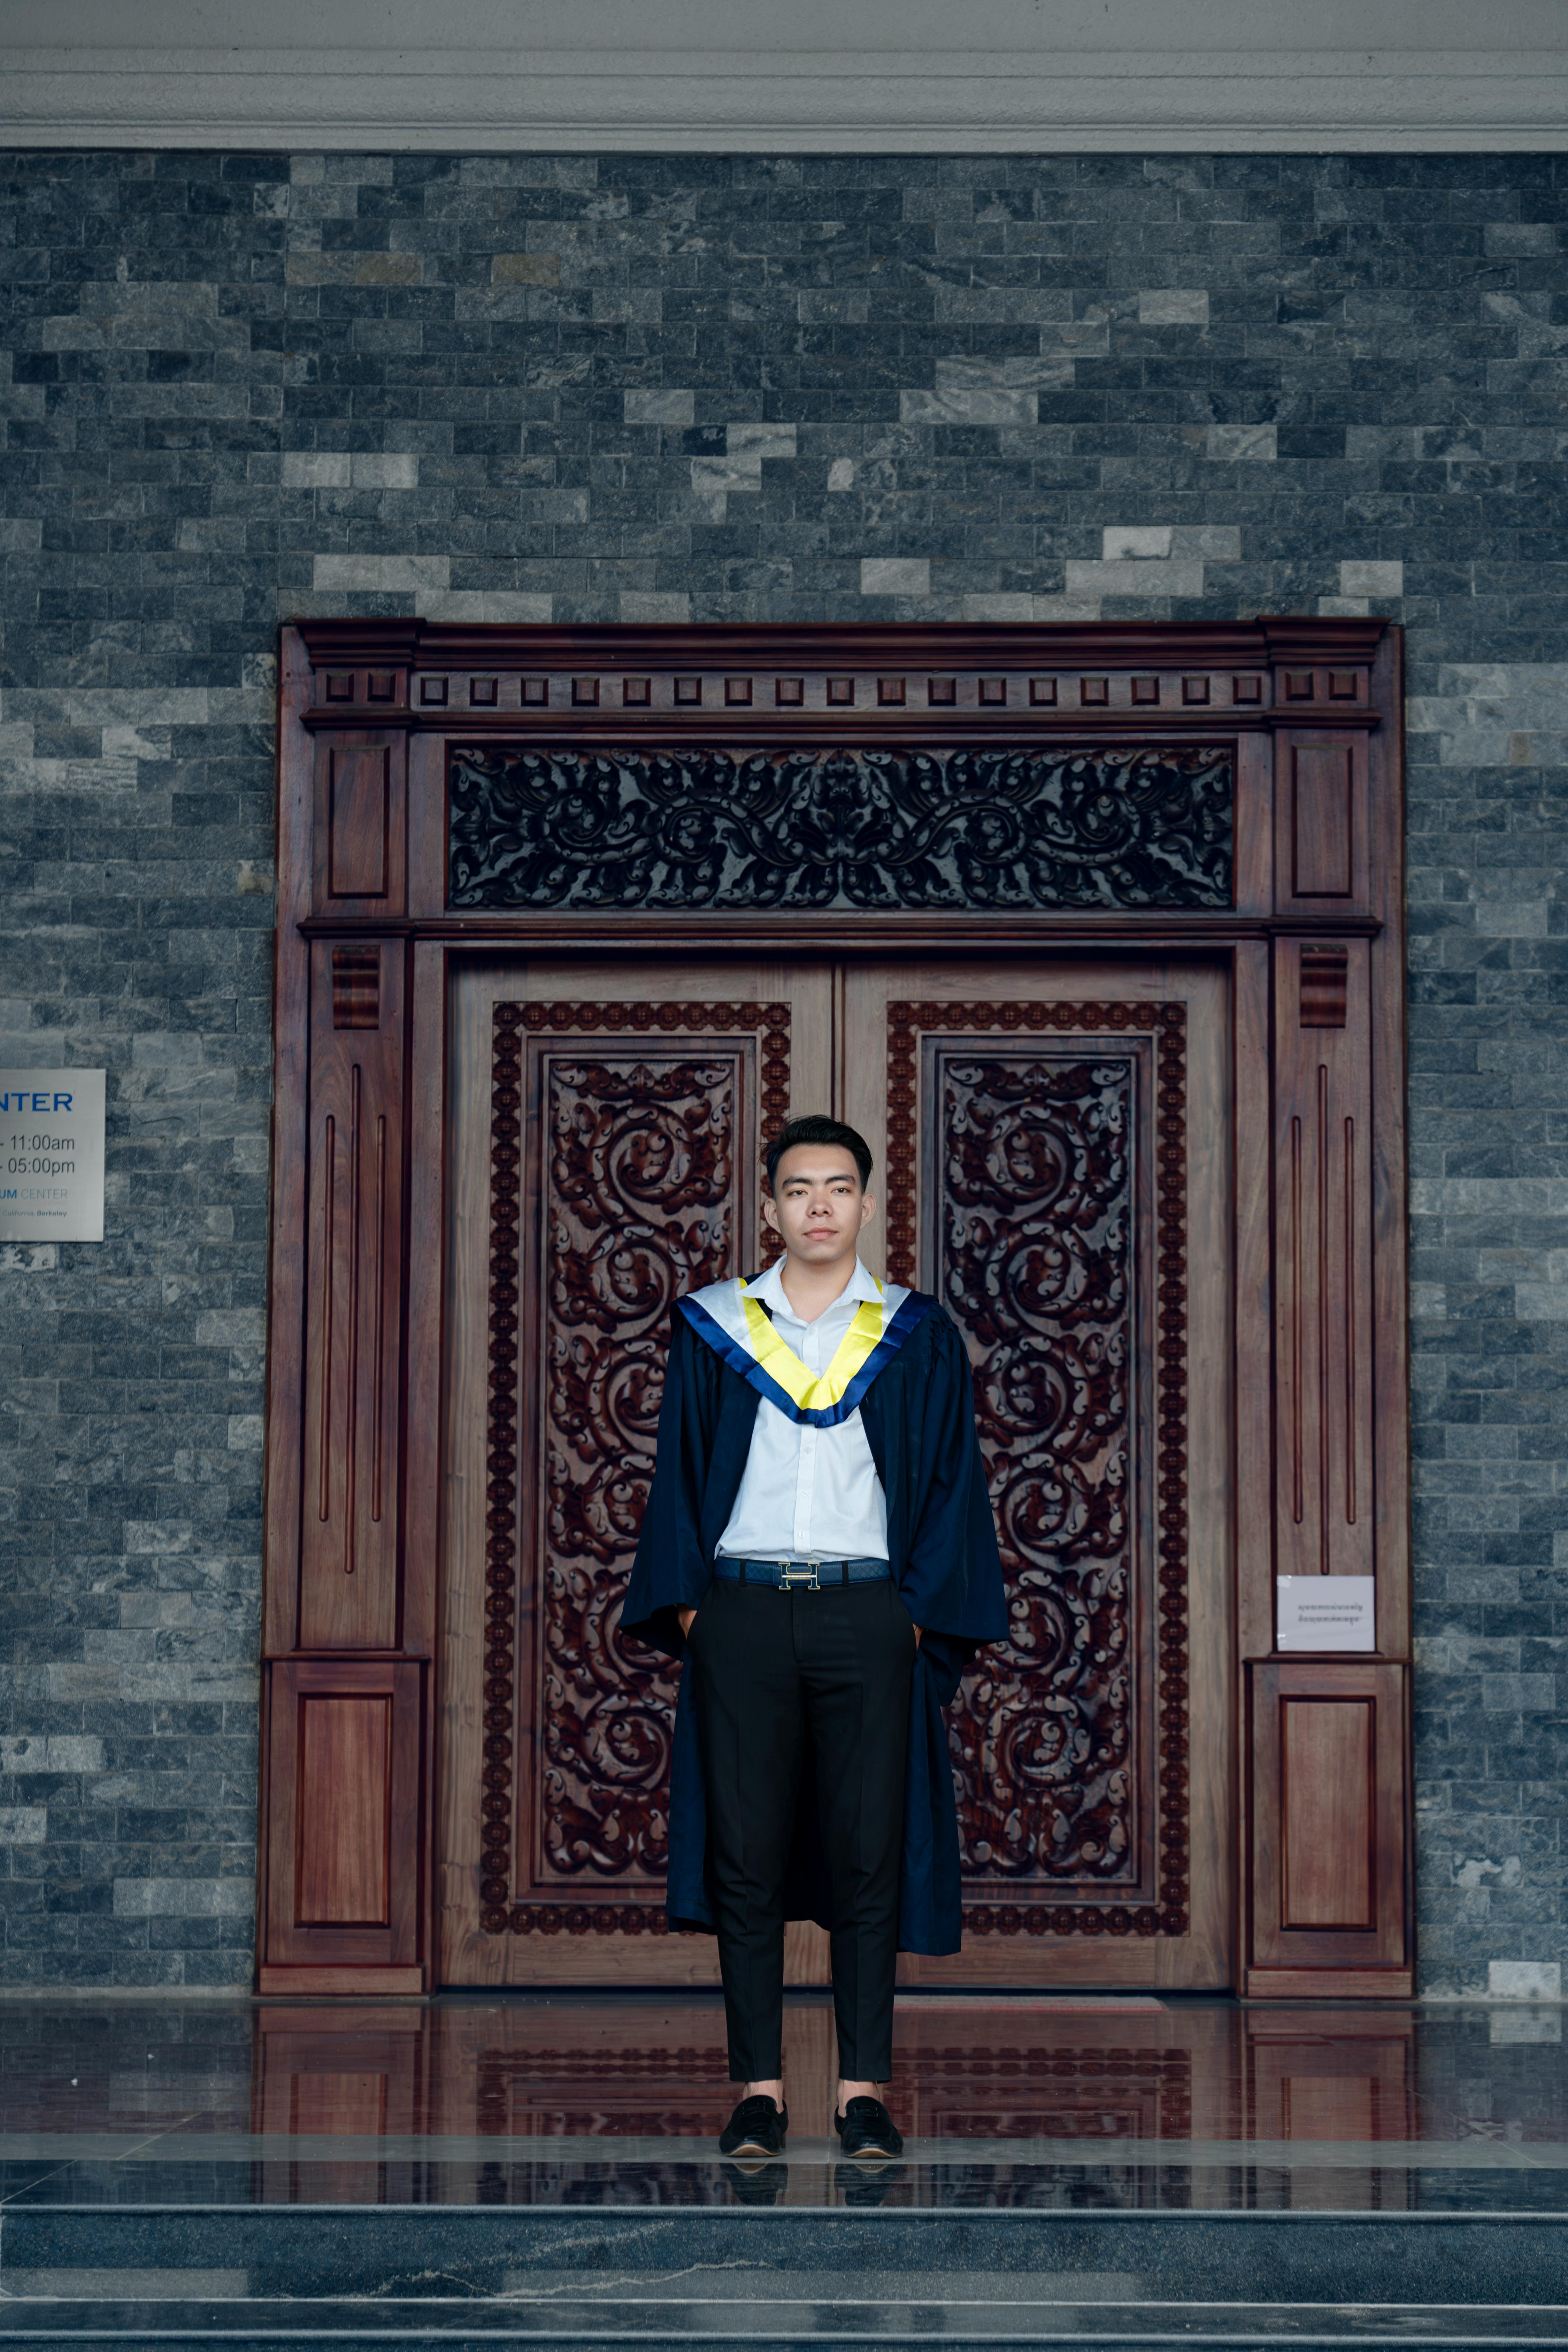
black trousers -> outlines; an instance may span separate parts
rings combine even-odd
[[[709,1833],[731,2080],[773,2080],[781,2074],[785,1871],[807,1753],[814,1763],[818,1822],[832,1892],[831,1959],[841,2075],[880,2082],[889,2078],[910,1700],[916,1644],[912,1623],[890,1580],[798,1592],[715,1579],[693,1622],[689,1646],[709,1812]]]

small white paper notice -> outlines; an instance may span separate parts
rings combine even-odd
[[[1280,1576],[1278,1580],[1277,1646],[1279,1651],[1363,1652],[1376,1649],[1374,1591],[1376,1580],[1370,1576]]]
[[[103,1240],[105,1156],[105,1073],[101,1070],[0,1070],[0,1240]]]

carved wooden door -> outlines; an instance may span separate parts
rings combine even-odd
[[[458,983],[453,1019],[442,1843],[443,1975],[447,1982],[711,1981],[712,1941],[664,1934],[665,1794],[676,1675],[619,1634],[616,1616],[650,1468],[664,1323],[673,1296],[763,1258],[756,1174],[764,1132],[790,1108],[833,1106],[868,1134],[884,1208],[865,1245],[868,1263],[938,1293],[967,1337],[1014,1605],[1014,1639],[971,1675],[951,1720],[968,1883],[963,1959],[903,1964],[911,1979],[1224,1984],[1230,1900],[1226,1822],[1229,1546],[1226,1507],[1228,1122],[1221,979],[1202,963],[1049,969],[933,962],[849,968],[722,968],[471,966]],[[825,1979],[825,1937],[791,1929],[791,1979]],[[1216,1736],[1194,1769],[1185,1733],[1194,1698]]]

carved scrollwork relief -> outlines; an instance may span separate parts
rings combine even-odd
[[[790,1032],[787,1005],[680,1003],[643,1004],[497,1003],[493,1013],[488,1550],[481,1925],[489,1933],[664,1933],[664,1913],[652,1902],[543,1901],[513,1883],[518,1712],[520,1216],[526,1036],[559,1039],[538,1075],[541,1164],[531,1183],[543,1220],[538,1349],[542,1552],[531,1577],[541,1690],[531,1830],[547,1880],[630,1890],[661,1875],[667,1857],[666,1786],[678,1683],[622,1644],[618,1613],[651,1475],[662,1376],[661,1331],[675,1297],[734,1271],[750,1251],[738,1225],[750,1117],[739,1040],[756,1038],[762,1139],[775,1133],[788,1113]],[[634,1039],[725,1038],[738,1045],[650,1053]]]
[[[942,1303],[981,1348],[977,1414],[1012,1594],[1011,1638],[987,1652],[950,1715],[966,1874],[991,1891],[999,1879],[1017,1893],[966,1907],[965,1927],[979,1935],[1182,1935],[1187,1927],[1185,1157],[1185,1021],[1180,1003],[890,1004],[889,1011],[889,1273],[903,1282],[916,1279],[916,1105],[921,1038],[957,1031],[978,1045],[943,1046],[928,1065],[939,1099],[925,1108],[936,1139],[936,1278]],[[1148,1772],[1141,1752],[1139,1517],[1132,1471],[1141,1444],[1154,1450],[1158,1866],[1154,1887],[1139,1814]],[[1134,1428],[1139,1348],[1135,1120],[1152,1118],[1155,1429]],[[1091,1041],[1142,1034],[1152,1042],[1153,1101],[1141,1100],[1131,1055]],[[1082,1901],[1051,1902],[1069,1885]],[[1053,1041],[1030,1050],[1026,1032]]]
[[[647,909],[1225,908],[1232,903],[1233,753],[1216,747],[715,750],[454,745],[449,755],[449,902],[454,908],[620,908]]]

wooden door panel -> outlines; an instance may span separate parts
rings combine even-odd
[[[1410,1990],[1406,1924],[1405,1668],[1388,1662],[1307,1658],[1254,1664],[1249,1669],[1254,1813],[1252,1939],[1247,1990],[1285,1994],[1308,1990],[1313,1970],[1334,1969],[1336,1980],[1384,1988],[1392,1995]]]
[[[965,1869],[965,1951],[955,1961],[905,1960],[909,1979],[1225,1984],[1233,1895],[1226,1662],[1232,1640],[1230,1341],[1230,1119],[1225,989],[1213,970],[1149,961],[1130,965],[891,965],[848,980],[847,1116],[867,1131],[882,1168],[886,1271],[934,1292],[965,1333],[976,1373],[977,1412],[1011,1592],[1012,1635],[976,1662],[949,1717]],[[1188,1727],[1201,1717],[1215,1737],[1194,1744]]]
[[[297,1640],[302,1649],[393,1650],[398,1645],[398,1436],[401,1396],[404,1113],[401,1025],[404,989],[403,958],[395,943],[315,948],[311,974],[310,1143],[305,1348],[304,1480]]]
[[[1285,1696],[1280,1702],[1281,1885],[1280,1925],[1284,1930],[1367,1930],[1374,1927],[1374,1830],[1375,1702],[1368,1696],[1331,1697]]]
[[[300,1927],[384,1927],[390,1923],[391,1696],[303,1696],[299,1709],[300,1780],[302,1792],[296,1888],[296,1921]]]
[[[1280,772],[1277,790],[1276,898],[1278,911],[1297,916],[1362,913],[1369,900],[1368,749],[1365,732],[1316,730],[1310,734],[1282,731],[1276,740]]]
[[[825,973],[735,971],[686,976],[677,994],[667,972],[516,967],[464,976],[454,1005],[447,1505],[445,1522],[443,1928],[447,1981],[712,1981],[717,1958],[711,1940],[664,1933],[668,1771],[678,1672],[618,1633],[618,1611],[651,1472],[668,1308],[684,1291],[760,1264],[770,1252],[758,1209],[761,1139],[797,1103],[825,1100],[830,991]]]
[[[1084,1029],[985,1035],[984,1005],[940,1008],[973,1034],[921,1028],[920,1249],[910,1268],[957,1319],[974,1352],[976,1416],[1009,1580],[1010,1642],[978,1659],[948,1717],[972,1902],[1009,1901],[1042,1877],[1059,1903],[1115,1901],[1135,1906],[1135,1931],[1156,1933],[1157,1746],[1152,1733],[1151,1676],[1156,1672],[1153,1474],[1148,1411],[1155,1351],[1154,1033],[1095,1035],[1092,1013],[1070,1013]],[[1027,1007],[1055,1020],[1061,1007]]]
[[[510,1869],[486,1868],[484,1926],[508,1899],[574,1904],[608,1888],[659,1906],[668,1850],[667,1772],[679,1671],[619,1638],[616,1622],[652,1468],[669,1307],[677,1297],[742,1269],[756,1255],[756,1172],[750,1139],[758,1120],[758,1032],[668,1036],[525,1034],[520,1022],[532,1007],[500,1007],[495,1017],[517,1037],[522,1108],[518,1552],[521,1583],[517,1674],[515,1843]],[[510,1542],[492,1522],[490,1580],[493,1593]],[[491,1514],[502,1508],[498,1468],[491,1465]],[[787,1031],[782,1024],[763,1035],[787,1055]],[[509,1274],[492,1255],[492,1297]]]
[[[401,914],[405,901],[405,804],[406,739],[399,730],[359,730],[321,735],[315,747],[315,898],[321,911],[336,915]]]
[[[267,1879],[268,1962],[260,1971],[263,1992],[374,1990],[423,1990],[418,1895],[426,1830],[421,1800],[424,1666],[413,1662],[315,1659],[275,1662],[268,1670],[268,1783],[273,1825]]]
[[[1370,1026],[1367,946],[1284,940],[1277,949],[1276,997],[1277,1454],[1282,1468],[1278,1484],[1278,1573],[1370,1576],[1375,1573],[1372,1391],[1373,1276]]]

